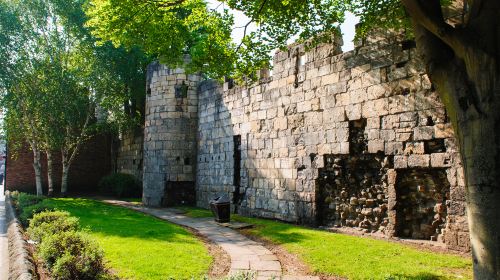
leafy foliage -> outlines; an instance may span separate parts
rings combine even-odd
[[[56,233],[70,231],[77,231],[79,227],[78,219],[74,217],[70,217],[70,213],[63,211],[45,211],[35,214],[29,223],[28,232],[30,238],[38,242],[41,242],[45,236],[52,235]]]
[[[113,47],[109,42],[98,47],[88,28],[83,25],[88,19],[83,10],[84,0],[40,0],[28,1],[0,0],[0,29],[2,33],[0,38],[0,102],[6,113],[4,125],[11,151],[14,152],[27,142],[35,155],[35,162],[39,161],[39,152],[61,151],[63,167],[63,186],[67,182],[64,178],[71,163],[77,154],[82,143],[106,129],[120,130],[138,122],[142,119],[145,95],[145,69],[149,59],[140,49],[132,47],[128,50]]]
[[[90,20],[87,24],[93,28],[93,33],[104,41],[112,41],[115,45],[126,46],[140,45],[150,54],[158,57],[160,61],[174,67],[183,64],[183,54],[190,54],[191,60],[185,67],[192,71],[201,71],[212,77],[232,76],[241,77],[252,77],[256,70],[269,66],[271,51],[277,48],[284,48],[288,43],[290,38],[295,38],[299,41],[306,41],[311,45],[323,42],[330,42],[339,35],[339,24],[343,22],[345,13],[349,11],[360,17],[358,36],[364,36],[373,28],[392,29],[404,29],[408,27],[408,18],[398,0],[375,1],[371,0],[316,0],[312,1],[292,0],[271,1],[267,0],[228,0],[220,1],[227,5],[222,13],[208,9],[204,0],[163,0],[159,1],[117,0],[91,0],[87,10]],[[228,8],[244,12],[250,19],[246,25],[234,27],[234,17],[228,12]],[[232,43],[230,36],[233,28],[243,28],[244,36],[239,44]],[[251,23],[257,24],[257,31],[246,32]]]
[[[147,52],[156,56],[164,63],[175,66],[184,64],[184,54],[190,54],[191,60],[187,67],[194,71],[202,71],[208,75],[219,76],[226,74],[225,70],[230,69],[231,62],[235,60],[234,46],[231,41],[231,26],[234,19],[227,13],[221,14],[207,9],[205,1],[201,0],[174,1],[138,0],[120,0],[116,1],[104,0],[95,0],[88,5],[87,12],[90,17],[88,24],[92,29],[94,34],[106,41],[111,41],[116,46],[124,46],[128,47],[138,45],[144,48]]]
[[[44,198],[42,197],[24,193],[14,192],[11,195],[14,201],[16,209],[19,214],[19,219],[22,225],[26,227],[29,223],[29,220],[36,214],[45,211],[49,210],[53,210],[53,207],[49,206],[44,203]]]
[[[20,209],[22,213],[29,213],[33,215],[27,230],[29,237],[39,243],[36,255],[42,260],[51,273],[52,278],[57,279],[104,279],[109,278],[104,263],[104,257],[103,252],[99,247],[97,243],[86,234],[78,231],[79,227],[79,222],[77,218],[71,217],[69,213],[64,211],[51,211],[45,210],[37,212],[31,209],[54,208],[51,206],[46,206],[47,200],[41,200],[40,197],[35,197],[21,193],[16,193],[14,198],[24,197],[23,202],[17,204],[18,206],[23,205]]]
[[[81,232],[73,231],[61,231],[45,237],[39,247],[37,255],[41,258],[51,271],[54,279],[98,279],[105,271],[103,252],[99,247],[97,243],[87,235]]]

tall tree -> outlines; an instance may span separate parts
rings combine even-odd
[[[142,44],[147,51],[163,55],[168,51],[173,57],[164,60],[168,62],[183,53],[189,53],[195,57],[196,65],[203,71],[207,62],[211,71],[216,74],[228,73],[245,74],[262,65],[268,50],[285,45],[287,39],[297,35],[303,40],[311,36],[317,41],[323,41],[333,33],[347,11],[351,11],[360,17],[361,23],[359,30],[361,36],[374,29],[381,28],[405,29],[412,32],[432,83],[441,96],[455,130],[459,144],[466,177],[468,214],[474,266],[474,278],[479,279],[500,279],[500,169],[500,20],[500,0],[385,0],[381,1],[369,0],[282,0],[278,1],[260,0],[225,0],[229,7],[244,11],[259,27],[258,31],[246,34],[241,45],[232,45],[227,37],[231,18],[225,13],[218,15],[212,11],[203,11],[203,1],[181,0],[140,1],[136,0],[93,0],[89,10],[92,20],[88,23],[96,28],[95,33],[105,40],[110,40],[117,44]],[[452,24],[444,17],[443,9],[456,4],[463,10],[463,21],[459,24]],[[199,22],[203,19],[197,27],[209,33],[190,37],[193,22]],[[224,34],[215,46],[206,41],[212,34]],[[210,47],[198,49],[196,42]],[[227,60],[223,63],[217,63],[221,57]],[[208,23],[222,23],[216,27]],[[239,71],[234,69],[250,69],[247,71]],[[192,37],[195,44],[189,44]]]
[[[2,98],[9,120],[16,120],[15,125],[6,125],[7,131],[12,133],[11,141],[23,139],[29,143],[34,155],[37,190],[41,189],[40,152],[46,152],[48,163],[49,194],[54,190],[52,161],[56,152],[61,154],[62,173],[61,182],[61,192],[64,196],[68,190],[68,176],[70,168],[83,144],[93,136],[111,127],[121,127],[129,122],[133,114],[124,112],[123,107],[125,103],[139,103],[145,95],[144,86],[140,92],[137,85],[141,80],[147,59],[140,50],[129,51],[115,48],[108,44],[97,46],[88,28],[84,26],[87,17],[83,11],[84,0],[43,0],[27,1],[1,0],[0,5],[0,12],[8,16],[0,18],[0,29],[7,31],[1,39],[0,60],[6,62],[4,68],[0,69],[0,84],[3,94]],[[95,119],[97,109],[107,113],[99,120]],[[124,56],[128,56],[128,63],[123,63]],[[118,67],[113,67],[116,61],[122,63]],[[19,132],[13,132],[14,128],[19,128]]]

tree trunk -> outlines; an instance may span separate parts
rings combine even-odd
[[[473,261],[474,279],[500,279],[500,87],[500,73],[496,66],[496,59],[472,49],[467,49],[467,59],[462,59],[434,35],[420,26],[416,25],[415,30],[417,46],[426,66],[428,74],[434,86],[440,95],[454,128],[459,145],[467,188],[467,210]]]
[[[33,149],[33,153],[34,159],[33,166],[35,174],[36,192],[37,196],[39,196],[43,195],[42,182],[42,175],[41,158],[40,153],[37,149]]]
[[[489,111],[485,117],[471,120],[463,124],[460,140],[462,144],[462,156],[464,164],[467,186],[467,210],[474,267],[474,279],[500,279],[500,192],[499,188],[500,184],[500,134],[499,109],[495,111]]]
[[[48,192],[48,196],[53,196],[54,188],[54,180],[53,165],[52,152],[50,151],[46,151],[47,160],[47,164]]]
[[[62,197],[66,197],[67,196],[68,186],[68,176],[70,165],[70,163],[66,154],[63,151],[62,156],[62,169],[61,188],[61,195]]]

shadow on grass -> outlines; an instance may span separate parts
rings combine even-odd
[[[424,272],[423,273],[419,273],[415,275],[393,274],[395,275],[386,276],[384,280],[435,280],[446,279],[443,277],[435,274]]]
[[[67,198],[61,199],[50,199],[49,204],[58,209],[68,211],[74,216],[78,217],[83,228],[97,234],[101,234],[107,236],[114,236],[173,242],[194,243],[190,238],[181,238],[193,236],[185,229],[181,227],[157,218],[122,207],[105,204],[105,203],[92,200],[76,198],[77,199]]]

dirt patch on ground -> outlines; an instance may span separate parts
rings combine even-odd
[[[28,243],[27,247],[30,255],[33,257],[34,262],[36,270],[37,278],[39,280],[50,280],[52,279],[49,272],[48,271],[45,267],[43,262],[35,256],[35,245],[31,244]],[[24,236],[26,241],[27,240],[27,236]]]
[[[183,227],[190,232],[198,238],[203,241],[209,252],[209,253],[214,259],[208,273],[209,279],[219,279],[229,274],[231,262],[230,257],[225,250],[224,250],[219,246],[205,237],[195,230],[187,227]]]

